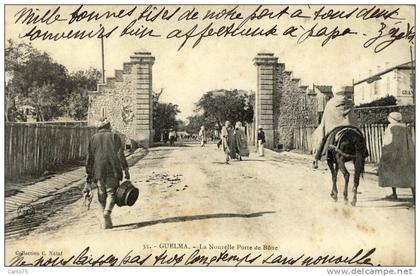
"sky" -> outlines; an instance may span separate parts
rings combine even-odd
[[[172,18],[178,18],[183,12],[193,9],[199,13],[197,20],[176,20],[147,22],[143,19],[136,22],[135,27],[146,26],[163,36],[158,38],[119,37],[119,33],[147,7],[139,5],[131,16],[120,19],[103,19],[89,22],[85,20],[69,25],[68,20],[46,24],[28,24],[16,23],[18,11],[26,6],[8,6],[6,8],[6,38],[29,43],[28,38],[20,38],[34,26],[54,32],[67,32],[71,29],[97,30],[100,23],[107,28],[119,27],[111,37],[105,39],[105,71],[107,77],[112,77],[115,69],[122,69],[123,62],[127,62],[134,51],[149,50],[156,59],[153,68],[153,89],[157,91],[163,88],[162,101],[178,104],[182,112],[179,116],[182,120],[193,114],[195,104],[205,92],[216,89],[240,89],[257,91],[257,72],[252,60],[258,52],[273,52],[286,66],[286,70],[293,71],[293,77],[300,78],[303,85],[321,84],[339,87],[367,77],[371,69],[375,74],[378,69],[385,69],[386,64],[391,66],[410,61],[410,43],[406,38],[397,41],[379,53],[374,53],[373,48],[364,48],[363,43],[377,34],[382,22],[387,24],[386,31],[393,26],[399,27],[399,32],[406,31],[407,23],[415,25],[413,6],[387,7],[381,6],[380,8],[391,10],[399,7],[398,20],[371,19],[365,20],[355,18],[328,20],[313,20],[313,14],[322,6],[289,6],[289,14],[299,9],[312,18],[291,18],[285,15],[278,18],[248,21],[245,26],[254,28],[258,27],[267,29],[277,24],[278,36],[205,38],[193,49],[194,38],[190,39],[182,49],[178,49],[183,40],[163,38],[176,28],[187,31],[197,23],[200,30],[213,21],[201,19],[208,9],[219,11],[224,8],[231,9],[235,6],[181,6],[180,11]],[[101,51],[100,38],[79,40],[43,41],[39,39],[30,42],[33,46],[51,55],[53,59],[67,67],[70,71],[92,67],[101,69]],[[345,35],[332,40],[322,47],[321,43],[325,38],[309,38],[299,45],[296,38],[281,35],[289,26],[296,26],[298,37],[317,23],[317,32],[324,26],[331,32],[336,27],[341,31],[348,27],[358,35]],[[117,12],[122,9],[129,10],[135,6],[86,6],[82,9],[90,12],[95,11],[101,14],[108,10]],[[58,12],[62,18],[70,19],[70,14],[79,6],[61,6]],[[337,6],[326,6],[324,10],[332,9],[349,12],[356,8],[370,8],[374,6]],[[235,10],[246,16],[252,13],[258,6],[240,6]],[[214,26],[228,25],[234,23],[239,24],[241,20],[213,20]],[[49,9],[53,10],[58,6],[37,6],[40,15]],[[282,10],[287,6],[265,6],[275,13]],[[169,12],[173,11],[179,6],[166,6]],[[157,10],[164,7],[158,5]]]

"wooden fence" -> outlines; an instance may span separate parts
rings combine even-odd
[[[380,159],[382,151],[384,133],[387,126],[387,124],[365,124],[360,127],[366,139],[366,143],[368,148],[369,153],[369,157],[367,158],[367,162],[378,163]],[[310,153],[312,149],[312,134],[315,129],[312,125],[308,127],[298,127],[294,129],[294,135],[293,140],[294,144],[294,148],[298,150],[306,153]],[[414,130],[414,126],[410,125],[409,127],[414,140],[415,131]]]
[[[383,139],[384,133],[386,128],[388,124],[367,124],[360,127],[366,139],[366,143],[368,148],[369,153],[369,157],[367,158],[367,162],[379,163],[382,153]],[[415,135],[415,130],[413,125],[408,125],[412,136],[414,141]]]
[[[6,123],[5,130],[5,147],[6,179],[15,178],[26,175],[40,175],[45,171],[57,165],[63,164],[70,161],[85,159],[89,138],[96,132],[96,128],[79,126],[61,126],[42,124]]]
[[[295,127],[293,131],[293,143],[294,149],[307,153],[311,153],[312,149],[312,134],[313,132],[316,128],[316,126],[308,126],[304,127]]]
[[[37,125],[62,126],[86,126],[88,125],[88,121],[36,121],[32,122],[10,122],[15,124],[32,125]]]

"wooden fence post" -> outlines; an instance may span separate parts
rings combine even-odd
[[[87,145],[90,138],[97,130],[91,127],[74,125],[43,124],[13,123],[6,123],[5,130],[5,138],[6,178],[11,179],[21,177],[27,175],[32,175],[36,176],[40,175],[46,170],[50,169],[55,166],[67,163],[72,161],[84,159],[87,152]]]

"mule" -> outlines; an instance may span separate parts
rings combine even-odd
[[[337,133],[338,140],[337,144],[325,145],[328,146],[327,155],[327,163],[332,175],[332,189],[330,195],[336,202],[338,198],[337,181],[337,176],[339,169],[342,173],[345,181],[345,185],[343,194],[345,202],[348,203],[348,187],[350,175],[345,165],[346,162],[352,161],[354,165],[353,194],[351,205],[355,206],[357,202],[357,193],[359,184],[360,176],[363,176],[365,163],[365,159],[368,155],[365,138],[364,138],[362,133],[356,128],[352,127],[345,127]]]

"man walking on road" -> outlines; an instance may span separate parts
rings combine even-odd
[[[199,137],[201,142],[201,147],[204,147],[206,142],[206,131],[204,126],[201,126],[199,133]]]
[[[223,149],[225,153],[226,159],[225,163],[229,165],[229,159],[232,158],[232,159],[236,158],[236,146],[234,134],[234,130],[231,125],[230,121],[225,121],[225,125],[222,129],[221,133],[222,143]]]
[[[85,191],[91,191],[91,186],[93,182],[97,187],[98,193],[98,200],[100,204],[103,219],[102,222],[102,228],[107,229],[112,228],[111,214],[115,203],[115,194],[120,182],[123,177],[122,170],[124,170],[126,179],[130,179],[127,161],[124,155],[124,149],[120,137],[111,131],[111,123],[106,117],[100,120],[97,133],[93,135],[89,143],[86,167],[87,178]]]
[[[175,138],[176,140],[176,135],[177,135],[175,130],[172,128],[171,127],[169,134],[169,136],[170,146],[174,146]]]

